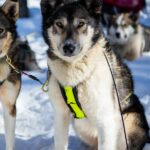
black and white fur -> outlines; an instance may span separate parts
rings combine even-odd
[[[76,2],[59,0],[54,1],[52,0],[42,0],[41,4],[43,19],[43,33],[45,40],[49,46],[48,55],[48,65],[51,72],[49,75],[49,94],[54,110],[54,124],[55,132],[54,136],[55,146],[55,150],[68,150],[68,133],[70,120],[70,111],[65,102],[60,90],[60,86],[76,86],[78,91],[78,97],[82,107],[87,117],[84,119],[78,120],[73,118],[73,124],[77,134],[82,140],[91,146],[92,150],[96,149],[101,150],[125,150],[126,146],[124,137],[122,121],[115,89],[114,88],[114,83],[104,53],[105,53],[110,62],[117,86],[119,94],[121,106],[121,112],[123,116],[128,140],[129,150],[142,150],[148,138],[148,125],[144,114],[144,110],[137,97],[134,93],[133,81],[129,70],[117,55],[111,50],[109,45],[103,36],[102,31],[99,27],[99,19],[101,11],[101,0],[80,0]],[[124,100],[129,93],[133,93],[125,102]]]
[[[121,56],[122,57],[128,60],[134,60],[140,57],[141,57],[142,54],[144,50],[145,45],[145,41],[144,36],[143,29],[138,23],[138,19],[139,13],[134,13],[130,12],[128,13],[120,13],[112,15],[110,14],[105,13],[104,12],[103,17],[106,23],[107,32],[106,36],[110,43],[113,49],[117,51]]]
[[[5,135],[6,146],[5,150],[14,150],[15,148],[15,134],[16,114],[16,101],[20,90],[21,84],[21,75],[17,73],[7,64],[6,59],[6,55],[8,55],[12,62],[12,64],[18,67],[18,64],[15,59],[16,52],[11,49],[14,42],[17,37],[16,29],[16,25],[15,24],[19,14],[19,2],[16,0],[6,0],[4,4],[0,7],[0,84],[0,102],[2,103],[4,114]]]

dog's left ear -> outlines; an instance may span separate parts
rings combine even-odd
[[[1,8],[2,10],[5,14],[10,20],[16,21],[19,16],[19,0],[6,0],[2,7]]]
[[[139,12],[133,13],[135,12],[131,12],[130,14],[129,12],[129,18],[136,23],[137,22],[139,18],[139,14],[141,14]]]
[[[84,7],[86,7],[89,12],[93,15],[99,16],[101,14],[102,4],[102,0],[79,0],[80,4],[84,5]]]
[[[57,7],[63,5],[64,4],[64,0],[41,0],[40,6],[41,4],[41,10],[43,17],[44,17],[51,14]]]

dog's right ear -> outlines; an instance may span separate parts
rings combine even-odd
[[[19,16],[19,0],[6,0],[4,4],[3,4],[1,8],[2,10],[9,19],[13,21],[16,21]]]
[[[117,15],[107,14],[108,13],[103,13],[102,17],[103,19],[103,20],[108,27],[110,24],[115,24],[115,20],[116,22]]]
[[[64,4],[64,0],[41,0],[41,9],[43,17],[45,15],[50,15],[53,11],[55,9],[59,6],[63,5]]]

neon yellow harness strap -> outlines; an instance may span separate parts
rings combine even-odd
[[[79,103],[75,97],[76,97],[73,91],[73,88],[70,86],[66,86],[65,85],[64,90],[66,97],[67,100],[66,101],[67,104],[71,110],[75,118],[81,119],[86,117],[85,113],[83,111],[81,107],[80,109],[80,106],[76,103]]]

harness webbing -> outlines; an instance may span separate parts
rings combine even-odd
[[[48,86],[48,80],[44,83],[42,83],[40,79],[37,78],[37,77],[27,73],[23,71],[17,69],[12,63],[12,62],[11,58],[7,55],[6,56],[6,63],[17,73],[22,75],[23,74],[27,76],[31,79],[35,81],[36,81],[42,85],[42,88],[40,88],[44,91],[42,92],[48,92],[48,89],[45,88]]]
[[[74,118],[79,119],[85,118],[86,116],[82,109],[81,105],[78,99],[77,90],[77,88],[75,87],[67,86],[63,86],[65,87],[60,86],[61,92],[64,99],[69,108],[72,113],[74,117]]]

